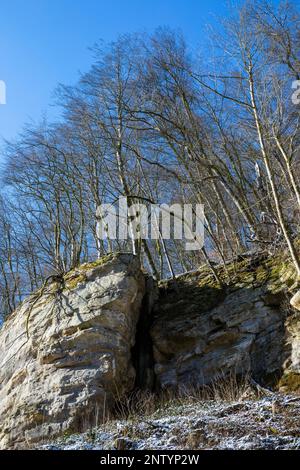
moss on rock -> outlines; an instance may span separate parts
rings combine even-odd
[[[64,281],[66,289],[71,290],[75,289],[79,285],[86,282],[87,279],[86,274],[89,271],[105,265],[109,262],[113,260],[116,255],[112,253],[110,253],[92,262],[84,263],[77,268],[67,273],[64,277]]]

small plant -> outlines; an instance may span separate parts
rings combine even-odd
[[[140,418],[144,416],[148,416],[154,413],[158,405],[159,401],[159,396],[151,392],[139,390],[136,390],[129,395],[122,397],[117,396],[116,402],[113,415],[116,419],[127,420],[134,420]]]

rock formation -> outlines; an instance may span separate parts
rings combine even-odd
[[[279,386],[285,390],[300,390],[300,312],[289,306],[289,300],[296,291],[295,274],[289,263],[279,257],[269,258],[247,258],[217,269],[223,284],[219,285],[206,267],[181,276],[174,280],[161,282],[158,287],[141,271],[137,258],[129,254],[118,254],[84,265],[60,278],[49,280],[38,292],[27,299],[6,321],[0,331],[0,447],[5,448],[21,448],[30,446],[35,442],[68,432],[76,432],[101,422],[116,400],[129,393],[136,387],[157,389],[169,387],[173,388],[207,384],[231,372],[240,375],[248,374],[262,384]]]
[[[266,381],[271,376],[280,376],[283,361],[285,336],[284,315],[271,297],[266,295],[265,287],[250,288],[245,286],[235,290],[209,287],[198,287],[194,280],[189,282],[185,279],[181,279],[179,293],[175,292],[172,296],[168,294],[168,288],[158,310],[152,330],[156,376],[161,387],[185,387],[189,385],[205,385],[231,371],[237,374],[249,373],[254,378],[260,381]],[[190,293],[184,300],[182,297],[182,292]],[[207,304],[207,296],[211,296],[210,305]],[[200,299],[203,295],[203,304]]]
[[[247,258],[239,263],[229,265],[226,271],[218,273],[231,280],[221,288],[206,268],[193,273],[180,276],[175,284],[171,281],[161,284],[159,297],[154,310],[154,319],[151,331],[153,343],[155,370],[158,387],[171,388],[206,385],[231,373],[238,375],[247,374],[257,381],[265,385],[284,387],[289,390],[300,390],[300,328],[299,315],[289,305],[290,294],[296,287],[294,270],[279,257],[258,258]]]
[[[283,365],[283,374],[278,385],[282,391],[291,392],[300,392],[300,310],[300,304],[292,299],[291,303],[291,305],[299,311],[297,311],[292,313],[287,319],[285,324],[286,332],[286,341],[288,352],[286,359]]]
[[[114,398],[132,390],[135,380],[135,373],[131,361],[131,349],[134,343],[136,326],[144,291],[144,279],[136,259],[129,255],[119,255],[81,266],[80,270],[69,273],[63,280],[63,285],[51,284],[44,292],[40,292],[26,300],[5,323],[0,332],[0,444],[2,448],[20,448],[29,446],[35,441],[72,430],[76,431],[103,419],[103,415],[112,402]],[[28,321],[28,337],[26,325]]]

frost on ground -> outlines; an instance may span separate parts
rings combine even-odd
[[[185,403],[171,402],[158,409],[152,414],[125,420],[112,421],[82,434],[65,436],[52,443],[44,444],[40,448],[50,450],[94,450],[131,449],[140,450],[217,449],[250,450],[261,449],[300,449],[300,397],[277,394],[273,394],[264,398],[233,402],[199,401]]]

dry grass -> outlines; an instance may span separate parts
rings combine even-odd
[[[239,401],[249,397],[253,398],[258,397],[258,393],[252,385],[248,376],[241,378],[232,373],[225,377],[221,375],[213,382],[209,385],[203,386],[197,386],[182,387],[176,390],[164,390],[159,393],[155,393],[138,390],[125,397],[117,397],[115,406],[112,416],[113,420],[138,420],[166,410],[172,408],[206,401],[227,402],[229,403]]]

